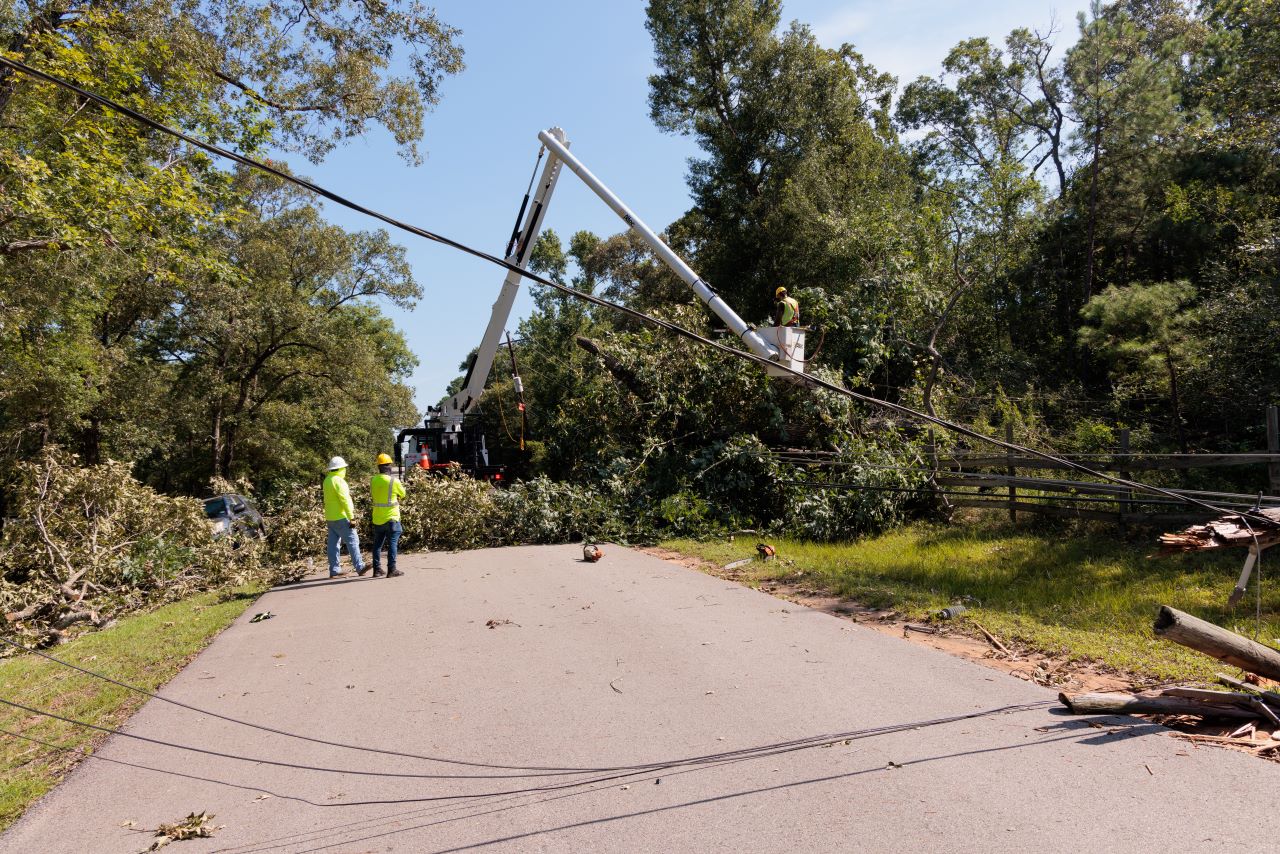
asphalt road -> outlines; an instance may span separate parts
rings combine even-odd
[[[104,757],[235,783],[238,788],[89,760],[0,839],[2,852],[139,852],[152,842],[145,829],[203,810],[216,814],[214,838],[172,843],[177,854],[208,852],[681,851],[1256,851],[1274,850],[1280,824],[1270,796],[1280,789],[1280,765],[1176,740],[1149,724],[1130,718],[1078,719],[1051,710],[1052,693],[1033,684],[642,554],[611,546],[601,564],[583,564],[578,547],[526,547],[402,558],[405,578],[308,583],[268,593],[163,690],[163,696],[311,737],[492,764],[592,768],[645,764],[913,723],[922,725],[784,753],[668,768],[605,781],[619,772],[503,779],[444,780],[355,774],[512,774],[324,746],[254,730],[152,700],[129,722],[129,733],[274,761],[344,769],[333,773],[219,758],[115,736],[99,752]],[[925,721],[1030,703],[1045,705],[932,726]],[[252,625],[249,616],[267,609],[278,617]],[[406,803],[347,806],[371,799]]]

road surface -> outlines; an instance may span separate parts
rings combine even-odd
[[[520,774],[361,752],[291,739],[151,700],[127,725],[132,734],[283,763],[338,768],[334,773],[211,756],[115,736],[99,755],[235,784],[239,789],[90,759],[0,839],[2,852],[139,852],[152,843],[145,829],[203,810],[217,815],[215,837],[172,843],[176,854],[275,852],[618,851],[1002,851],[1273,851],[1280,824],[1270,796],[1280,789],[1280,765],[1180,741],[1135,718],[1069,718],[1051,709],[1052,691],[651,556],[611,546],[600,564],[581,563],[579,547],[563,546],[406,556],[402,579],[319,580],[268,593],[161,692],[189,704],[316,738],[491,764],[574,768],[630,766],[780,744],[831,733],[862,734],[827,746],[643,772],[449,780],[374,774]],[[1034,708],[906,729],[897,726],[1026,704]],[[250,624],[252,614],[269,609],[276,618]]]

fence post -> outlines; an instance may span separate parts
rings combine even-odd
[[[1017,498],[1017,491],[1012,479],[1015,475],[1016,469],[1014,463],[1014,452],[1011,448],[1006,450],[1007,462],[1007,474],[1011,479],[1008,486],[1009,504],[1009,517],[1012,522],[1016,522],[1017,518],[1016,502]],[[1013,425],[1011,421],[1006,421],[1005,428],[1005,441],[1011,445],[1014,440]]]
[[[1130,452],[1130,428],[1120,428],[1118,438],[1118,453],[1122,457],[1121,462],[1122,466],[1126,461]],[[1133,507],[1131,500],[1134,494],[1130,492],[1126,492],[1120,504],[1120,512],[1122,524],[1126,514],[1133,512]],[[1132,480],[1130,471],[1122,470],[1118,473],[1124,480]]]
[[[1267,408],[1267,449],[1270,454],[1280,453],[1280,407],[1270,404]],[[1268,463],[1269,485],[1271,495],[1280,495],[1280,462],[1272,460]]]

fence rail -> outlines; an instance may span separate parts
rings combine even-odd
[[[1139,508],[1182,507],[1175,499],[1148,497],[1120,484],[1036,476],[1025,472],[1060,470],[1076,471],[1069,466],[1011,452],[1004,455],[970,452],[939,454],[931,450],[932,482],[940,497],[952,506],[1007,510],[1012,519],[1023,513],[1135,523],[1181,524],[1206,520],[1209,512],[1155,512]],[[1267,465],[1269,495],[1182,489],[1167,491],[1234,509],[1280,506],[1280,410],[1275,406],[1267,407],[1267,450],[1255,453],[1217,454],[1129,454],[1129,432],[1121,429],[1117,451],[1103,454],[1062,456],[1098,471],[1118,473],[1129,480],[1133,471],[1180,470],[1256,465]],[[1012,425],[1006,425],[1006,441],[1013,442]]]

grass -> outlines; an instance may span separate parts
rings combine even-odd
[[[1225,606],[1246,555],[1243,549],[1155,558],[1154,532],[1138,532],[1127,537],[1113,527],[998,523],[989,518],[949,526],[918,524],[854,543],[823,544],[778,540],[779,561],[752,564],[748,583],[784,578],[873,607],[896,609],[914,620],[955,602],[967,605],[970,616],[1002,639],[1012,639],[1039,651],[1080,661],[1095,661],[1143,680],[1213,680],[1213,673],[1228,668],[1207,657],[1155,637],[1150,628],[1160,605],[1167,604],[1253,637],[1255,632],[1254,588],[1235,611]],[[732,542],[667,541],[662,546],[721,564],[754,555],[755,539]],[[1265,583],[1259,640],[1272,646],[1280,642],[1280,584]]]
[[[263,588],[251,586],[200,594],[148,613],[127,618],[111,628],[87,634],[50,652],[55,656],[150,691],[164,684],[252,603]],[[118,727],[145,701],[144,697],[29,654],[0,661],[0,695],[29,706],[107,727]],[[9,736],[0,736],[0,765],[4,782],[0,792],[0,832],[12,824],[28,806],[56,785],[76,762],[76,757]],[[0,727],[67,747],[93,750],[106,736],[5,706],[0,712]]]

